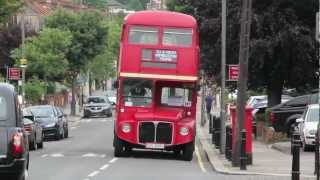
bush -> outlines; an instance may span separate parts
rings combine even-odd
[[[35,104],[39,104],[37,103],[41,102],[41,99],[45,92],[45,88],[44,83],[37,79],[33,79],[29,81],[25,84],[25,92],[26,100],[30,103]]]

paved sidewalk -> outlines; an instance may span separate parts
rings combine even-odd
[[[82,112],[80,111],[79,110],[78,104],[76,107],[76,115],[74,116],[71,115],[71,111],[70,104],[67,105],[67,106],[62,109],[64,109],[64,113],[68,115],[68,118],[69,122],[74,122],[79,121],[82,117]]]
[[[204,127],[200,127],[200,118],[198,118],[198,122],[197,135],[204,150],[213,168],[218,172],[228,174],[237,174],[277,176],[289,177],[291,176],[292,156],[289,154],[281,152],[272,148],[272,146],[264,144],[258,141],[253,141],[253,165],[247,166],[247,171],[240,171],[240,167],[232,167],[231,162],[225,159],[225,156],[220,154],[218,149],[215,148],[211,143],[211,134],[209,134],[208,123],[206,123]],[[301,156],[300,162],[301,179],[315,179],[315,176],[313,175],[314,169],[314,162],[309,153],[309,157],[305,158]],[[198,108],[198,112],[202,112],[199,110]],[[200,117],[199,113],[198,113],[198,117]]]

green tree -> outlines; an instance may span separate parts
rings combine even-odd
[[[69,76],[68,76],[71,81],[72,87],[72,98],[71,111],[74,116],[75,113],[75,81],[77,77],[81,70],[85,70],[89,63],[98,55],[104,52],[106,44],[107,33],[108,28],[104,22],[103,24],[103,18],[101,14],[97,12],[81,12],[77,14],[75,13],[60,9],[54,13],[46,19],[45,23],[46,27],[53,28],[57,28],[61,30],[68,31],[72,34],[72,42],[65,58],[68,60],[68,68]]]
[[[249,80],[248,84],[250,89],[255,89],[263,87],[267,90],[269,107],[280,102],[283,87],[292,88],[303,90],[317,87],[318,77],[316,74],[318,67],[316,51],[316,42],[314,38],[315,25],[314,16],[319,5],[317,0],[304,1],[286,0],[271,0],[267,1],[254,1],[252,21],[249,68]],[[201,68],[205,70],[207,76],[213,76],[218,80],[220,79],[221,45],[221,8],[220,0],[204,0],[200,1],[184,0],[169,0],[168,5],[169,9],[193,15],[197,19],[200,29],[201,63]],[[239,48],[240,16],[240,1],[228,1],[227,30],[227,63],[230,64],[238,63]]]
[[[0,27],[6,22],[7,22],[9,17],[10,17],[16,12],[17,12],[22,5],[22,1],[18,0],[0,0]]]
[[[35,36],[27,39],[25,46],[25,56],[28,60],[28,67],[27,71],[29,76],[36,75],[45,80],[52,81],[58,80],[62,80],[67,70],[68,64],[66,57],[66,55],[71,44],[72,37],[70,32],[66,31],[62,31],[58,29],[47,28],[40,32],[39,36]],[[21,47],[14,50],[12,57],[18,60],[22,58],[22,51]]]
[[[45,84],[42,82],[37,78],[34,78],[30,80],[25,84],[25,87],[26,99],[29,103],[34,104],[38,104],[41,100],[42,96],[44,96],[45,92]]]
[[[114,77],[116,72],[116,68],[115,66],[119,55],[120,37],[121,31],[121,27],[123,19],[122,17],[116,17],[109,21],[107,23],[109,28],[108,29],[107,41],[106,42],[107,45],[104,53],[99,55],[95,57],[93,62],[89,65],[89,68],[92,73],[92,78],[96,80],[97,82],[101,82],[109,78],[110,78]]]

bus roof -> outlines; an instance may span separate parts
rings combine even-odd
[[[125,20],[125,24],[138,25],[163,26],[176,27],[196,27],[197,25],[196,21],[192,16],[180,13],[167,11],[138,11],[140,12],[133,13],[126,16]]]

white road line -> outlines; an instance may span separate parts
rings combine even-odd
[[[96,157],[98,155],[93,153],[90,153],[82,155],[82,157]]]
[[[48,154],[44,154],[40,157],[44,158],[48,156]]]
[[[100,168],[100,170],[104,170],[108,168],[109,166],[109,164],[106,164]]]
[[[117,161],[118,159],[119,158],[114,158],[110,160],[109,163],[113,163]]]
[[[99,156],[102,158],[105,158],[107,156],[104,154]]]
[[[49,156],[54,157],[64,157],[64,155],[62,154],[52,154]]]
[[[89,177],[93,177],[99,174],[101,172],[99,171],[96,171],[92,172],[92,173],[87,176]]]
[[[73,130],[77,128],[78,127],[71,127],[71,130]]]
[[[199,150],[197,146],[195,146],[195,151],[198,161],[199,166],[202,171],[202,172],[206,173],[207,171],[204,166],[202,159],[200,155]]]

